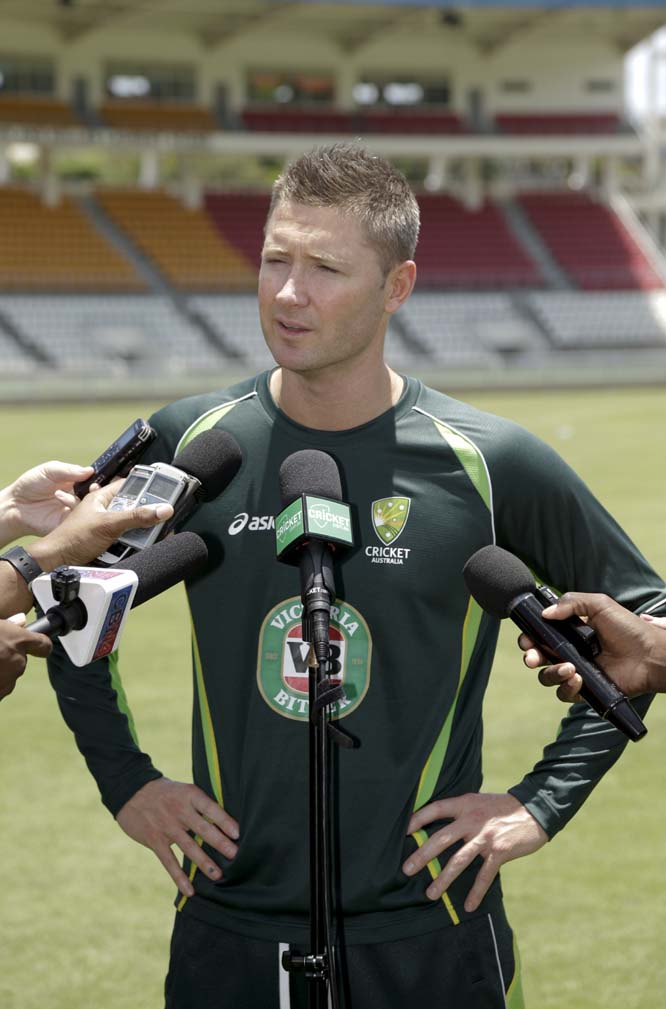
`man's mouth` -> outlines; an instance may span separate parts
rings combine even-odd
[[[308,327],[301,324],[278,318],[276,321],[280,329],[292,335],[299,335],[310,331]]]

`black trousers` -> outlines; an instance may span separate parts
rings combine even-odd
[[[514,960],[512,932],[503,914],[483,915],[416,937],[383,943],[341,946],[338,958],[341,987],[341,1005],[346,1009],[410,1009],[421,1004],[433,1009],[522,1009],[523,1003],[518,967]],[[281,953],[288,945],[249,938],[200,921],[189,914],[177,913],[171,945],[171,959],[165,987],[165,1009],[308,1009],[308,982],[300,975],[289,975],[280,967]]]

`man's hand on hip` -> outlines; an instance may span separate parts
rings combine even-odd
[[[233,842],[239,838],[239,824],[213,799],[195,785],[178,782],[163,777],[146,783],[121,809],[116,818],[122,829],[133,839],[153,850],[184,896],[191,897],[195,891],[172,850],[174,843],[209,878],[216,881],[222,877],[222,871],[188,832],[193,833],[227,858],[234,858],[238,846]]]
[[[432,822],[449,818],[451,822],[434,833],[402,866],[407,875],[413,875],[426,867],[429,862],[458,841],[465,842],[451,857],[443,869],[425,891],[431,900],[438,900],[457,877],[478,855],[484,860],[465,902],[465,911],[471,912],[477,909],[503,863],[531,853],[542,847],[548,839],[547,834],[522,804],[510,794],[470,793],[462,796],[431,802],[412,815],[407,832],[412,834]]]

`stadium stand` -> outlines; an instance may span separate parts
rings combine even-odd
[[[103,124],[118,129],[157,132],[183,133],[192,132],[210,132],[221,128],[209,110],[201,106],[180,102],[118,101],[108,100],[99,107],[99,117]]]
[[[449,111],[412,108],[408,109],[379,109],[365,110],[358,115],[357,128],[361,133],[413,134],[428,135],[433,134],[456,135],[468,132],[468,127],[458,115]]]
[[[418,246],[418,287],[488,288],[540,285],[542,280],[539,270],[510,231],[498,207],[488,201],[478,210],[470,212],[452,197],[438,194],[424,194],[418,197],[422,215],[422,225]]]
[[[0,360],[2,363],[2,371],[5,377],[14,376],[27,375],[34,369],[35,363],[34,359],[27,355],[12,337],[5,333],[2,328],[2,319],[0,319]]]
[[[17,291],[60,290],[130,291],[143,289],[144,285],[129,263],[97,233],[71,197],[65,196],[57,207],[46,207],[35,194],[16,187],[0,188],[0,289]]]
[[[205,197],[205,208],[221,234],[258,269],[260,262],[264,226],[270,202],[268,193],[208,193]]]
[[[274,363],[264,341],[259,320],[256,293],[227,296],[201,295],[189,299],[190,305],[207,320],[209,324],[236,353],[248,364],[257,369],[267,368]]]
[[[320,133],[339,134],[354,132],[354,116],[331,108],[283,108],[272,106],[254,106],[245,108],[241,114],[241,121],[246,130],[265,132]]]
[[[495,116],[496,127],[503,133],[522,135],[566,135],[577,134],[588,135],[593,134],[598,135],[618,132],[621,122],[618,116],[614,114],[584,113],[549,113],[531,112],[529,113],[500,113]]]
[[[55,361],[56,367],[69,372],[121,374],[145,370],[147,374],[197,372],[219,367],[221,363],[219,352],[210,346],[203,335],[182,316],[168,299],[150,295],[105,297],[90,295],[69,296],[65,295],[51,296],[0,295],[0,315],[5,317],[38,348]]]
[[[6,95],[0,95],[0,123],[21,125],[63,127],[80,125],[71,108],[63,102],[53,98],[45,97]]]
[[[542,325],[554,348],[569,349],[666,348],[666,291],[646,293],[640,292],[538,292],[530,293],[527,297],[536,317]]]
[[[188,209],[177,199],[164,192],[149,192],[134,190],[105,190],[98,193],[98,201],[105,212],[158,267],[173,286],[180,290],[243,290],[256,286],[256,271],[242,251],[232,245],[214,225],[205,210]]]
[[[525,194],[520,197],[520,204],[560,265],[578,286],[588,290],[637,289],[647,290],[661,288],[661,281],[633,239],[610,208],[594,201],[585,193],[553,193],[544,194]]]
[[[403,326],[422,344],[425,360],[433,364],[460,367],[489,368],[502,366],[502,353],[543,351],[544,341],[537,325],[523,315],[508,294],[455,294],[427,293],[416,291],[399,312]]]
[[[420,109],[364,109],[347,113],[329,108],[292,108],[284,109],[273,106],[261,107],[247,107],[242,114],[242,122],[246,129],[256,131],[326,134],[370,134],[374,133],[397,134],[442,134],[453,135],[467,132],[467,128],[459,116],[449,111],[432,111]]]

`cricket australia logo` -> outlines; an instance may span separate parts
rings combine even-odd
[[[374,530],[382,543],[391,544],[400,536],[406,524],[410,509],[411,499],[406,497],[390,497],[377,500],[372,503],[372,515]]]
[[[405,528],[410,511],[411,499],[407,497],[388,497],[372,502],[372,520],[375,533],[384,546],[380,547],[365,547],[365,554],[374,563],[402,565],[408,558],[412,548],[392,546]]]
[[[266,615],[260,634],[257,667],[257,681],[260,692],[269,707],[282,716],[307,722],[309,710],[309,674],[308,667],[309,643],[303,641],[301,623],[303,607],[299,597],[293,597],[278,604]],[[368,627],[360,612],[339,599],[331,609],[330,641],[331,645],[331,679],[343,687],[344,695],[331,709],[333,718],[342,718],[357,708],[364,698],[369,686],[372,643]]]

